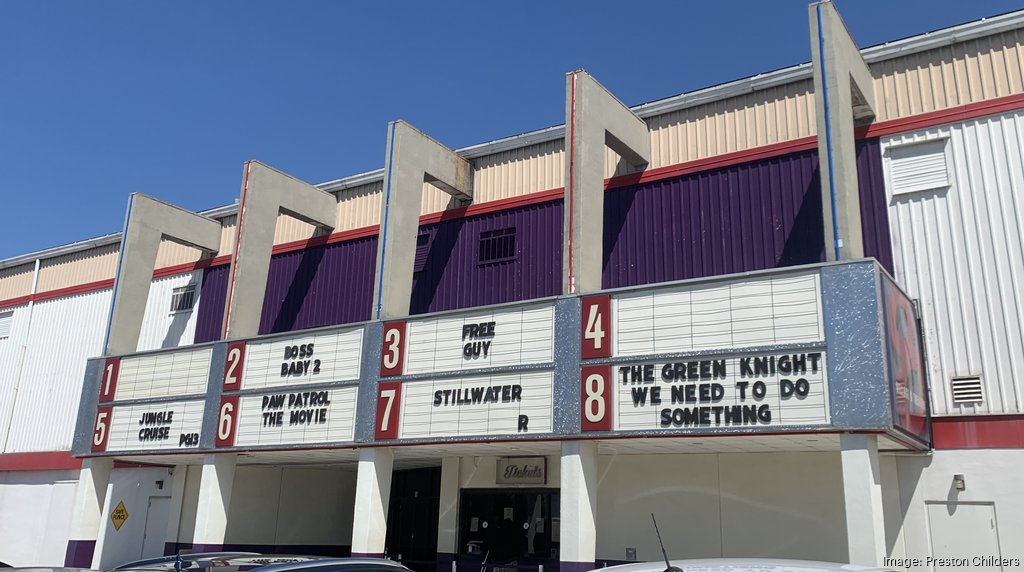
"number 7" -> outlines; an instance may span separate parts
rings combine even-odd
[[[401,382],[392,382],[380,384],[377,408],[377,418],[379,423],[375,431],[375,439],[396,439],[398,435],[398,429],[401,405]]]

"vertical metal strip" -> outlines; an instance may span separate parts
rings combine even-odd
[[[381,242],[379,249],[381,254],[378,272],[378,282],[377,299],[375,315],[376,320],[380,318],[382,306],[382,295],[384,278],[383,274],[385,265],[386,256],[386,246],[390,204],[391,174],[393,170],[393,153],[395,144],[394,139],[395,127],[397,122],[392,122],[390,126],[388,155],[387,160],[387,171],[385,176],[384,201],[384,219],[381,223],[379,238]]]
[[[241,202],[240,203],[236,220],[236,235],[231,264],[231,273],[229,277],[227,296],[223,319],[221,340],[226,338],[231,309],[231,305],[235,281],[235,274],[237,270],[237,261],[240,243],[242,236],[242,222],[245,206],[248,188],[248,180],[251,167],[251,161],[247,161],[244,176]]]
[[[819,58],[822,82],[822,92],[824,104],[824,114],[826,138],[826,151],[829,175],[829,188],[831,207],[835,260],[841,260],[841,249],[838,226],[832,149],[831,136],[830,106],[825,61],[825,45],[823,32],[821,2],[816,5],[817,17],[817,23],[819,39]]]
[[[131,215],[132,208],[135,195],[133,192],[129,197],[129,201],[123,225],[121,246],[119,247],[118,260],[114,283],[112,293],[111,303],[102,351],[103,355],[109,355],[109,344],[110,332],[113,320],[114,306],[116,302],[122,265],[124,257],[124,247]]]

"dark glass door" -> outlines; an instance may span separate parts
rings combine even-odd
[[[389,504],[386,549],[388,556],[399,560],[405,565],[416,572],[436,572],[438,516],[439,507],[441,471],[439,467],[394,471],[392,477],[392,486]]]
[[[460,506],[460,568],[488,570],[528,572],[543,564],[547,570],[557,570],[560,525],[559,510],[559,491],[555,489],[488,489],[484,490],[462,490]]]

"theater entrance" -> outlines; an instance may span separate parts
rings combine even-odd
[[[389,507],[386,547],[388,556],[401,562],[406,566],[416,572],[436,572],[438,518],[441,472],[439,467],[424,468],[394,471],[392,475],[392,486]]]
[[[547,570],[558,570],[560,532],[559,491],[551,489],[511,489],[463,489],[460,500],[459,568],[492,570],[499,572],[513,571],[524,572],[535,570],[542,564]]]

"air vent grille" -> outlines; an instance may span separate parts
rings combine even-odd
[[[963,377],[952,379],[951,383],[952,399],[954,404],[958,405],[978,403],[982,402],[984,398],[982,383],[980,377]]]

